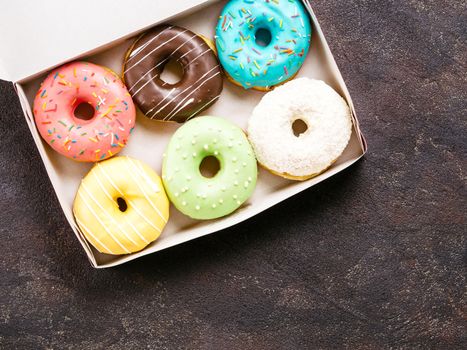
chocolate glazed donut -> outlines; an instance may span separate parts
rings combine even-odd
[[[215,53],[203,38],[186,29],[174,26],[163,25],[157,27],[138,38],[129,50],[124,63],[124,80],[134,101],[143,113],[149,118],[166,121],[185,122],[210,106],[218,99],[223,87],[223,81],[219,64]],[[163,81],[160,77],[166,63],[175,58],[183,68],[183,77],[178,83],[170,84]]]

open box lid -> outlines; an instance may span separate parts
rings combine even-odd
[[[41,73],[65,62],[104,46],[111,45],[130,36],[136,32],[181,13],[195,10],[213,1],[209,0],[176,0],[170,1],[150,0],[126,1],[104,0],[81,0],[77,2],[53,0],[43,1],[11,1],[3,4],[0,13],[0,79],[18,82]]]

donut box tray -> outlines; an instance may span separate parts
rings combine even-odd
[[[327,171],[309,180],[301,182],[288,180],[274,175],[259,167],[257,186],[252,197],[233,213],[220,219],[204,221],[194,220],[184,215],[171,206],[169,222],[159,238],[140,252],[118,256],[101,254],[87,242],[75,221],[72,210],[73,201],[81,180],[94,164],[76,162],[57,153],[42,140],[35,125],[32,110],[33,101],[39,86],[50,70],[67,62],[79,59],[106,66],[120,74],[125,53],[137,36],[155,25],[164,23],[175,24],[212,39],[220,12],[227,1],[191,0],[164,1],[142,0],[135,2],[120,2],[118,6],[111,0],[94,1],[84,0],[74,4],[55,0],[46,0],[41,2],[12,2],[4,5],[0,17],[0,79],[13,81],[28,125],[64,213],[93,267],[100,268],[115,266],[226,228],[245,220],[347,168],[363,156],[366,151],[366,144],[360,130],[351,98],[308,0],[302,0],[311,17],[313,31],[310,50],[304,64],[296,77],[307,77],[323,80],[337,91],[347,102],[352,112],[353,128],[351,139],[345,151]],[[135,129],[127,145],[119,155],[127,155],[145,162],[161,175],[162,156],[171,137],[180,125],[175,123],[166,123],[150,120],[138,112]],[[224,79],[224,89],[218,101],[202,114],[223,117],[245,129],[251,112],[265,93],[253,90],[245,90]],[[93,9],[82,20],[75,14],[83,14],[82,8]]]

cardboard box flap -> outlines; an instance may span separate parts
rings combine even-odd
[[[154,0],[122,1],[118,2],[111,0],[83,0],[76,2],[52,0],[43,1],[12,1],[4,3],[0,12],[0,79],[17,82],[47,70],[61,63],[82,55],[102,46],[106,46],[131,35],[137,31],[150,26],[184,12],[194,11],[212,0],[187,0],[165,1]]]

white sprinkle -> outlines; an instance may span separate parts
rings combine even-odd
[[[200,210],[200,206],[198,205],[196,205],[195,209],[198,210]]]

